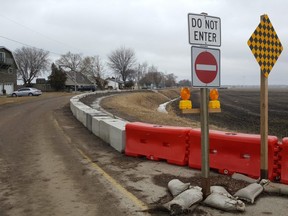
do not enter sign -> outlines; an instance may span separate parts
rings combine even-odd
[[[205,52],[201,52],[197,57],[195,61],[195,66],[194,64],[196,74],[199,80],[203,82],[204,83],[208,84],[210,83],[216,78],[218,70],[218,65],[216,60],[212,54],[210,52],[204,51]]]
[[[192,47],[192,86],[197,87],[220,87],[220,50],[218,49],[210,49],[206,48]]]

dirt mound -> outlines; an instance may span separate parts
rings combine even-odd
[[[179,100],[174,101],[166,107],[168,114],[156,112],[159,105],[168,101],[179,97],[181,89],[169,89],[153,91],[142,91],[126,93],[118,93],[108,98],[102,100],[101,106],[108,111],[113,114],[129,121],[139,121],[154,124],[189,127],[200,127],[200,114],[183,114],[179,108]],[[230,89],[219,89],[222,113],[217,113],[209,114],[209,128],[218,130],[256,134],[260,134],[260,93],[258,88],[232,88]],[[269,90],[269,109],[268,113],[269,135],[277,136],[280,139],[287,136],[288,120],[288,113],[287,109],[288,99],[287,95],[288,93],[288,88],[273,88]],[[191,89],[191,97],[194,108],[200,108],[200,94],[198,89]],[[97,94],[85,98],[81,101],[88,105],[98,97],[106,95]]]
[[[101,107],[107,111],[117,116],[125,119],[129,121],[139,121],[147,123],[165,125],[175,126],[194,127],[198,127],[200,126],[198,122],[183,118],[177,116],[171,108],[169,107],[166,109],[170,110],[169,114],[159,113],[157,109],[159,105],[173,99],[179,97],[179,89],[169,89],[171,90],[151,91],[139,92],[125,93],[114,95],[110,97],[104,98],[101,102]]]

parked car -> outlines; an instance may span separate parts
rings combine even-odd
[[[80,86],[76,89],[79,91],[93,91],[93,93],[96,89],[97,88],[93,85],[88,85],[90,86]]]
[[[20,96],[38,96],[42,94],[42,91],[38,89],[34,88],[30,88],[26,87],[25,88],[21,88],[16,91],[12,92],[11,96],[15,97]]]

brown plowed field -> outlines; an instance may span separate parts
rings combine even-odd
[[[226,128],[233,131],[260,134],[260,90],[255,88],[256,89],[223,89],[219,90],[222,113],[214,113],[209,115],[209,120],[211,124],[221,128]],[[288,88],[269,89],[268,104],[268,117],[269,135],[274,135],[280,138],[288,136]],[[194,100],[194,105],[199,107],[199,92],[193,92],[192,97]],[[199,115],[188,115],[192,120],[197,121],[200,119]],[[179,115],[187,118],[188,116],[181,114],[177,108],[175,103],[173,106]]]
[[[179,89],[167,89],[168,90],[138,92],[119,93],[114,96],[103,99],[100,105],[106,110],[115,115],[123,118],[129,121],[138,121],[156,124],[179,126],[200,127],[200,114],[182,114],[178,107],[179,99],[171,103],[167,108],[169,115],[157,112],[157,108],[159,104],[164,103],[179,96]],[[214,113],[209,115],[209,124],[211,129],[215,129],[229,131],[260,134],[260,92],[259,88],[232,88],[228,89],[219,89],[222,113]],[[269,91],[269,135],[274,135],[280,138],[288,136],[288,88],[271,88]],[[191,96],[193,104],[193,108],[199,108],[200,91],[193,88]],[[98,97],[104,95],[92,95],[81,100],[89,105]]]

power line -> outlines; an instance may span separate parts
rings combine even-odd
[[[76,47],[74,47],[70,45],[57,40],[55,40],[55,39],[45,35],[45,34],[39,32],[34,30],[35,29],[33,29],[18,22],[8,17],[4,16],[0,14],[0,18],[1,17],[22,27],[28,29],[28,30],[38,34],[41,35],[41,36],[53,41],[66,46],[69,47],[79,50],[81,50]]]
[[[27,44],[24,43],[10,38],[3,36],[0,35],[1,38],[8,40],[13,42],[18,43],[22,45],[31,47],[36,49],[43,50],[45,49],[38,48],[34,46]],[[61,56],[63,54],[61,54],[47,50],[48,51],[51,53]]]

